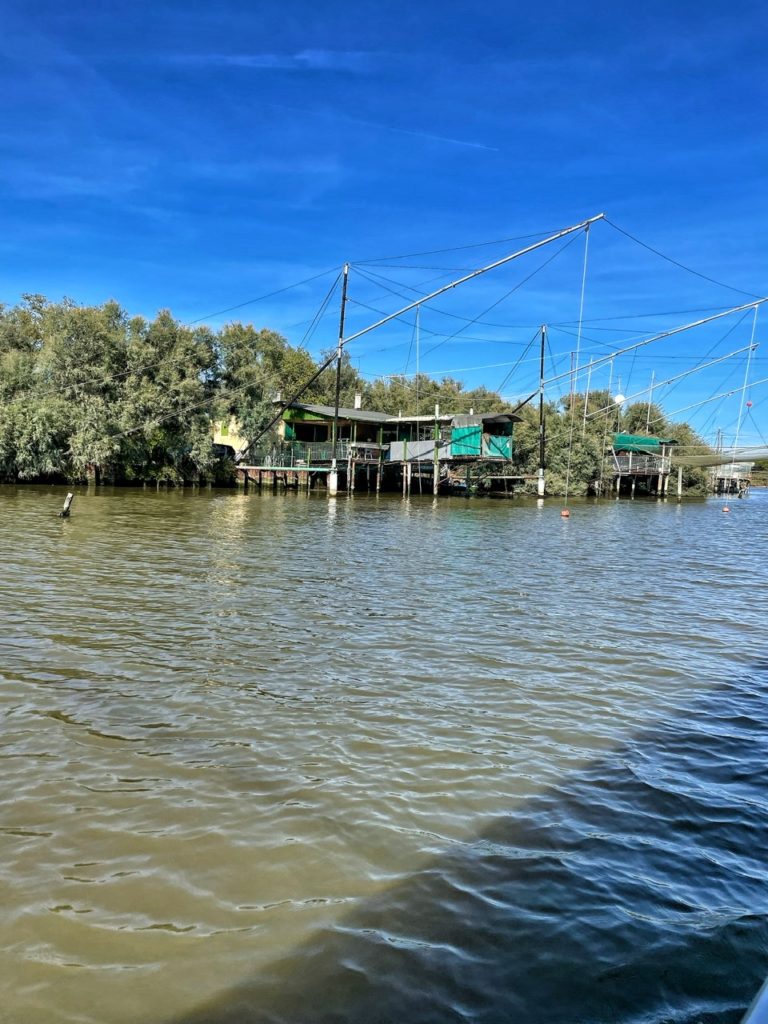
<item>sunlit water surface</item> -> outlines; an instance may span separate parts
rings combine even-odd
[[[721,501],[577,503],[565,521],[557,504],[390,498],[103,490],[78,493],[70,520],[59,519],[60,489],[0,487],[2,744],[0,1020],[13,1024],[238,1024],[267,1021],[595,1023],[736,1022],[767,970],[768,653],[768,493],[758,491],[723,515]]]

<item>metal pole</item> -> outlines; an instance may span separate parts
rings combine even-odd
[[[540,363],[539,408],[539,462],[537,486],[538,496],[543,498],[545,493],[545,429],[544,406],[544,383],[545,361],[546,325],[542,325],[541,330]]]
[[[439,489],[439,441],[440,437],[439,416],[439,404],[436,403],[434,409],[433,448],[433,495],[437,496]]]
[[[650,433],[650,427],[651,411],[652,401],[655,379],[655,371],[653,371],[651,377],[651,383],[650,383],[646,423],[646,432]]]
[[[584,402],[582,433],[582,438],[585,438],[588,406],[591,383],[592,367],[592,359],[591,357],[588,371],[586,391]]]
[[[344,264],[342,279],[342,289],[339,330],[336,359],[336,372],[334,414],[332,429],[332,459],[328,482],[328,492],[330,496],[336,495],[338,490],[337,452],[338,446],[339,409],[340,399],[342,352],[344,333],[349,267],[349,263]]]
[[[749,374],[753,348],[758,347],[753,344],[756,330],[757,316],[758,310],[755,306],[750,346],[747,356],[743,388],[741,390],[739,413],[736,426],[736,431],[734,443],[734,449],[738,447],[739,437],[742,424],[744,405],[749,379]],[[732,483],[735,467],[735,463],[731,463],[731,470],[730,479]]]
[[[651,337],[614,351],[605,356],[595,359],[593,364],[595,368],[603,365],[622,355],[663,339],[674,336],[685,331],[707,324],[739,312],[749,309],[756,309],[761,305],[768,302],[768,298],[763,298],[698,320],[684,325],[661,332]],[[555,383],[569,377],[572,371],[568,370],[547,379],[546,384]]]
[[[419,377],[420,337],[420,305],[416,310],[415,332],[416,354],[415,396],[416,406],[416,415],[418,416],[420,411],[419,406]]]

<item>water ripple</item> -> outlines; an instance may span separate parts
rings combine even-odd
[[[576,504],[566,525],[554,506],[483,501],[216,494],[212,492],[82,491],[70,521],[56,518],[62,497],[54,488],[0,488],[0,533],[5,543],[0,644],[2,797],[0,882],[8,931],[0,969],[15,981],[1,1011],[10,1022],[92,1024],[371,1021],[575,1024],[735,1022],[762,980],[768,949],[764,857],[768,836],[767,744],[768,632],[759,596],[765,590],[768,495],[758,492],[723,518],[716,502]]]

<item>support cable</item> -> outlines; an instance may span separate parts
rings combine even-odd
[[[589,235],[589,225],[585,229],[585,241],[579,312],[577,343],[574,365],[574,370],[578,367],[579,363],[581,337],[588,263]],[[570,419],[568,453],[567,461],[564,505],[567,506],[570,480],[575,414],[575,377],[572,376],[570,394]]]
[[[342,277],[342,273],[339,273],[333,283],[297,347],[300,349],[304,348],[313,335],[317,327],[324,316],[330,302],[337,288]]]
[[[767,297],[732,308],[705,318],[661,332],[648,338],[614,351],[593,361],[593,369],[612,361],[616,358],[627,353],[655,342],[668,338],[733,314],[757,307],[768,301]],[[569,377],[571,370],[549,378],[545,383],[551,384]]]
[[[502,381],[499,386],[495,389],[497,394],[500,394],[502,389],[507,382],[521,363],[528,352],[539,335],[539,331],[536,331],[520,355]]]
[[[554,232],[547,231],[482,242],[465,244],[465,245],[405,254],[397,256],[388,256],[363,260],[352,261],[354,264],[377,263],[388,260],[396,260],[421,256],[454,252],[509,243],[517,241],[523,241],[532,238],[539,238],[542,233],[550,234]]]
[[[503,302],[551,263],[575,241],[575,236],[561,246],[554,255],[550,257],[534,270],[521,280],[497,300],[475,317],[468,320],[466,325],[429,349],[423,355],[428,355],[460,335],[469,327],[477,323],[482,323],[481,318]]]
[[[737,448],[742,425],[746,390],[748,385],[750,366],[753,349],[757,323],[758,313],[757,307],[755,307],[753,321],[750,346],[747,355],[745,371],[744,384],[741,393],[735,438],[733,447]],[[736,463],[732,461],[729,482],[732,483]]]
[[[691,274],[718,286],[752,298],[764,298],[764,296],[760,296],[717,280],[691,268],[672,258],[637,238],[616,224],[606,217],[605,220],[614,229],[642,247],[658,256],[662,259]]]
[[[609,427],[610,412],[606,411],[603,435],[602,455],[600,463],[599,492],[599,496],[603,497],[604,479],[604,474]],[[610,394],[612,390],[614,364],[611,360],[609,371],[608,393]]]
[[[653,391],[705,369],[751,350],[756,349],[758,345],[751,344],[680,373],[663,381],[656,381],[653,385]],[[651,389],[645,388],[626,397],[626,402],[630,402],[648,393]],[[601,414],[614,406],[610,405],[589,413],[587,418],[592,418]]]
[[[314,282],[334,271],[338,272],[338,267],[333,267],[325,270],[318,274],[257,297],[246,301],[206,315],[187,322],[190,326],[215,317],[240,309],[244,307],[276,296],[298,287]]]

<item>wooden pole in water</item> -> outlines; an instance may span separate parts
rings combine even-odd
[[[677,495],[679,501],[682,497],[682,484],[683,468],[680,464],[677,471]]]
[[[379,427],[378,436],[378,442],[379,448],[377,458],[377,462],[375,484],[376,493],[380,493],[383,452],[383,427]]]
[[[350,427],[350,438],[348,444],[348,459],[347,482],[347,489],[348,493],[354,493],[355,487],[355,475],[356,465],[354,457],[355,448],[354,447],[357,437],[357,423],[353,421]]]

